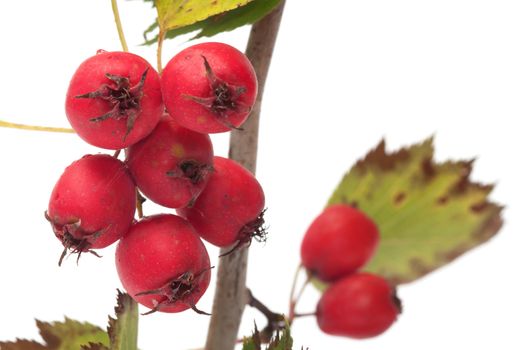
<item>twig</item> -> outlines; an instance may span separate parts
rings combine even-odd
[[[246,278],[248,258],[248,247],[244,247],[220,259],[217,274],[217,282],[211,319],[205,349],[210,350],[230,350],[234,349],[243,311],[248,301],[248,296],[246,292]],[[285,3],[284,0],[273,11],[264,18],[253,25],[247,46],[246,53],[255,69],[259,84],[258,96],[251,115],[247,122],[243,126],[243,130],[231,130],[229,157],[238,162],[254,173],[256,168],[259,117],[265,83]],[[221,249],[220,254],[226,253],[230,248]]]
[[[162,53],[163,43],[165,38],[166,32],[160,25],[159,27],[159,31],[157,45],[157,50],[156,54],[157,60],[157,69],[159,74],[161,74],[163,69],[162,60]]]
[[[307,286],[312,279],[312,275],[306,270],[307,275],[295,298],[295,293],[299,275],[302,268],[302,264],[299,265],[295,272],[293,284],[290,292],[289,305],[289,310],[288,321],[290,325],[291,325],[296,317],[300,317],[301,314],[296,313],[296,307]]]
[[[128,48],[124,34],[121,22],[118,8],[116,0],[111,0],[112,9],[115,21],[118,34],[121,44],[123,51],[128,52]]]
[[[267,324],[263,330],[259,332],[260,338],[262,343],[269,343],[271,340],[274,333],[285,328],[287,324],[287,322],[284,315],[271,311],[268,307],[255,297],[249,289],[247,289],[248,301],[248,305],[258,310],[265,316],[267,320]]]
[[[51,127],[39,126],[20,124],[3,121],[0,120],[0,127],[28,130],[37,131],[55,132],[62,133],[74,133],[76,132],[72,129],[67,128]]]

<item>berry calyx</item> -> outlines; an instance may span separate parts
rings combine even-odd
[[[250,112],[251,108],[243,103],[240,98],[247,90],[244,86],[235,86],[217,77],[210,66],[205,56],[202,56],[204,63],[207,78],[210,88],[210,94],[204,97],[188,96],[188,98],[200,104],[208,109],[217,116],[219,122],[230,128],[237,128],[236,126],[232,125],[228,119],[229,112],[234,112],[241,113]]]
[[[108,155],[87,155],[76,161],[66,168],[54,187],[45,216],[50,223],[56,237],[60,240],[64,247],[59,262],[59,266],[68,252],[80,254],[84,252],[88,252],[97,255],[93,250],[103,248],[117,241],[129,228],[133,221],[135,210],[135,186],[132,179],[123,162]]]
[[[98,257],[102,257],[98,253],[91,249],[91,245],[90,240],[95,239],[103,232],[103,230],[92,233],[85,232],[81,227],[79,218],[70,223],[62,224],[53,221],[49,216],[47,212],[45,212],[45,218],[51,225],[56,237],[62,242],[64,249],[59,259],[58,265],[61,266],[64,258],[69,254],[77,254],[77,263],[79,262],[81,254],[84,252],[88,252]]]
[[[104,75],[115,84],[110,85],[108,84],[103,84],[95,91],[80,95],[74,97],[79,98],[99,98],[108,102],[113,106],[110,111],[102,115],[90,119],[91,122],[100,122],[110,118],[117,120],[122,119],[126,119],[126,125],[127,129],[123,139],[131,132],[140,110],[140,101],[144,94],[143,89],[144,84],[148,70],[148,67],[142,75],[140,80],[135,86],[131,86],[129,77],[114,75],[107,73]]]
[[[116,250],[116,265],[118,274],[124,288],[136,301],[151,309],[147,314],[155,312],[180,312],[191,308],[202,314],[206,314],[196,308],[196,304],[208,287],[210,280],[210,260],[205,247],[193,228],[187,221],[180,217],[168,214],[161,214],[144,218],[134,224],[126,235],[120,240]]]
[[[189,220],[200,236],[207,241],[219,247],[227,247],[235,244],[235,248],[250,243],[253,238],[260,240],[265,239],[265,231],[263,215],[265,203],[264,192],[255,177],[241,165],[231,159],[215,156],[213,163],[214,170],[211,174],[207,185],[203,191],[197,198],[191,207],[177,209],[178,213]]]
[[[161,78],[161,86],[163,97],[168,113],[184,127],[203,133],[212,133],[225,132],[235,128],[239,128],[247,118],[255,102],[258,89],[256,75],[251,64],[245,55],[233,47],[222,43],[210,42],[191,46],[179,53],[170,60],[163,71]]]
[[[206,186],[209,177],[213,169],[213,153],[212,144],[209,136],[184,128],[166,114],[150,135],[128,148],[126,162],[138,187],[145,196],[158,204],[171,208],[179,208],[191,205]]]
[[[196,184],[202,181],[208,172],[213,171],[212,166],[207,164],[201,164],[194,160],[187,160],[179,163],[177,167],[173,170],[167,171],[167,176],[172,177],[178,178],[182,177],[188,179],[192,184]]]
[[[167,306],[184,299],[184,298],[192,293],[198,286],[198,280],[201,275],[213,267],[207,269],[200,272],[195,275],[191,272],[186,272],[165,284],[159,289],[141,292],[136,294],[136,297],[148,295],[157,295],[162,296],[162,302],[153,301],[154,308],[142,315],[147,315],[156,312]],[[200,310],[193,304],[189,304],[194,311],[199,314],[210,315],[209,313]]]
[[[374,337],[386,331],[395,321],[401,310],[401,302],[397,297],[394,289],[386,280],[379,276],[367,273],[357,273],[344,278],[329,286],[322,295],[318,303],[316,312],[317,322],[321,330],[327,334],[350,337],[360,339]]]
[[[154,128],[158,122],[164,110],[160,87],[160,81],[159,76],[153,67],[145,60],[139,56],[126,52],[108,52],[102,51],[84,61],[77,69],[72,77],[66,96],[66,114],[71,125],[78,135],[87,142],[98,147],[115,150],[125,148],[137,142],[148,135]]]
[[[373,221],[358,209],[346,204],[336,204],[328,207],[311,223],[304,236],[301,247],[301,257],[302,263],[311,274],[320,279],[327,282],[334,281],[356,271],[365,265],[372,256],[379,242],[379,233],[377,227]]]

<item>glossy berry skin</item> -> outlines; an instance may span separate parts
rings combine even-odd
[[[203,133],[214,133],[225,132],[240,126],[246,120],[255,101],[257,94],[257,79],[253,67],[245,55],[233,47],[226,44],[214,42],[209,42],[191,46],[179,53],[170,60],[163,71],[161,79],[161,87],[164,101],[169,114],[185,127]]]
[[[166,214],[161,214],[142,219],[133,225],[129,232],[120,241],[116,250],[116,266],[119,277],[125,290],[138,302],[154,311],[169,312],[173,313],[183,311],[194,306],[207,289],[210,281],[210,263],[208,254],[204,245],[190,224],[182,218],[174,215]]]
[[[71,79],[66,98],[66,114],[71,125],[78,135],[85,141],[92,145],[107,149],[121,149],[133,144],[148,135],[154,128],[158,122],[164,110],[160,88],[159,75],[147,61],[136,55],[124,52],[109,52],[102,51],[84,61],[78,68]]]
[[[357,273],[344,278],[329,286],[327,290],[323,293],[317,307],[316,315],[318,324],[321,330],[328,334],[355,338],[360,339],[378,336],[385,331],[393,324],[401,310],[400,302],[396,297],[394,289],[381,277],[367,273]]]
[[[108,155],[97,154],[99,155],[87,155],[76,161],[66,168],[53,189],[46,214],[58,239],[62,241],[65,248],[77,253],[105,247],[115,242],[128,230],[132,223],[135,211],[135,186],[132,179],[123,162]]]
[[[375,223],[362,212],[354,207],[344,204],[337,204],[328,207],[313,221],[306,232],[301,245],[301,256],[302,264],[315,276],[324,281],[333,281],[356,271],[366,264],[373,254],[378,244],[379,234]]]
[[[205,186],[212,170],[213,150],[209,135],[195,132],[178,125],[176,121],[165,115],[150,135],[128,149],[126,162],[137,185],[145,196],[156,203],[171,208],[180,208],[189,205],[201,192]]]
[[[207,241],[219,247],[226,247],[238,242],[249,242],[252,236],[263,223],[261,217],[265,204],[264,192],[255,177],[247,170],[235,161],[215,155],[213,165],[214,169],[204,190],[191,207],[178,209],[178,213],[189,220],[201,237]]]

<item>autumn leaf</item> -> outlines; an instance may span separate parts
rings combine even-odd
[[[41,336],[44,341],[43,344],[33,341],[18,339],[14,342],[0,342],[0,350],[78,350],[84,345],[91,343],[105,345],[109,345],[109,339],[105,331],[98,327],[89,323],[83,323],[67,318],[62,322],[55,322],[49,323],[40,321],[36,321]]]
[[[409,283],[450,262],[460,255],[485,242],[497,233],[502,225],[501,206],[490,201],[488,197],[494,186],[472,182],[470,177],[474,161],[449,161],[438,163],[434,161],[433,139],[428,139],[421,143],[390,153],[386,152],[384,141],[354,165],[344,177],[331,197],[328,204],[345,203],[358,207],[373,219],[378,225],[381,237],[378,250],[364,270],[382,275],[395,284]]]

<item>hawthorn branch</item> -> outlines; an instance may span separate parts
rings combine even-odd
[[[235,346],[239,327],[244,309],[250,300],[246,285],[246,280],[248,257],[248,247],[243,247],[221,258],[218,265],[217,282],[211,319],[209,327],[205,350],[232,350]],[[283,11],[285,0],[283,0],[271,13],[253,25],[246,49],[246,54],[253,65],[258,79],[259,89],[256,101],[249,119],[243,126],[243,130],[231,130],[229,157],[241,164],[254,174],[256,167],[258,136],[258,130],[263,92]],[[230,247],[221,249],[220,255],[228,252]]]

